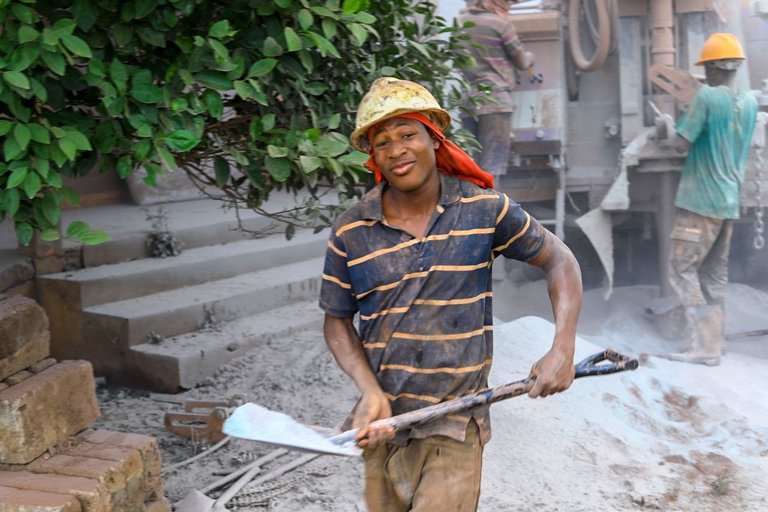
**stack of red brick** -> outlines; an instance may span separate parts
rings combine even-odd
[[[21,295],[0,300],[0,512],[170,512],[171,507],[163,495],[160,455],[154,438],[143,435],[88,429],[99,415],[91,364],[86,361],[56,361],[49,358],[50,333],[45,311],[34,301]]]

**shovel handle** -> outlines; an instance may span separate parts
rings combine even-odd
[[[398,431],[421,425],[444,416],[484,405],[489,405],[496,402],[528,393],[532,388],[535,382],[535,377],[529,377],[524,379],[486,390],[391,417],[371,422],[370,427],[388,426]],[[575,378],[616,373],[627,370],[635,370],[638,366],[638,360],[611,350],[607,349],[584,359],[575,365]],[[342,445],[353,442],[359,429],[354,429],[342,433],[331,438],[334,443]]]

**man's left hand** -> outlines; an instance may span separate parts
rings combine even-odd
[[[557,348],[553,347],[537,362],[532,367],[529,377],[536,377],[535,383],[528,395],[532,398],[543,397],[563,391],[569,388],[574,379],[575,373],[573,362],[573,355]]]

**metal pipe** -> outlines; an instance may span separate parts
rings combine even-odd
[[[660,193],[657,200],[657,223],[659,276],[660,296],[665,297],[673,293],[670,283],[669,260],[672,246],[670,237],[675,213],[674,200],[674,187],[676,181],[671,171],[661,172],[659,177]],[[672,0],[650,0],[651,40],[651,63],[674,67],[676,52],[674,44],[674,10]],[[661,111],[668,114],[673,114],[674,104],[670,101],[656,101]]]

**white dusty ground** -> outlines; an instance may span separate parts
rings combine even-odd
[[[480,511],[558,512],[654,510],[696,512],[768,511],[768,395],[763,391],[768,381],[768,337],[732,340],[721,366],[713,368],[675,363],[647,355],[667,351],[676,344],[660,338],[642,312],[655,290],[652,286],[617,289],[609,302],[602,302],[600,289],[586,293],[577,348],[577,359],[609,347],[641,357],[642,367],[631,373],[578,379],[566,393],[535,401],[522,396],[492,406],[493,438],[486,450]],[[241,393],[246,399],[289,414],[307,424],[337,426],[356,400],[354,390],[326,349],[319,329],[274,341],[229,364],[207,384],[178,396],[182,399],[225,399]],[[256,488],[247,488],[236,510],[305,511],[364,511],[362,496],[362,463],[357,459],[324,456]],[[496,292],[496,349],[491,384],[497,385],[524,377],[532,363],[547,350],[553,332],[544,285],[541,281],[518,287],[500,287]],[[141,392],[104,388],[99,390],[103,417],[96,426],[157,436],[166,466],[189,457],[206,446],[164,432],[163,413],[179,407],[153,400]],[[194,487],[200,488],[255,457],[270,453],[275,448],[237,440],[197,463],[165,474],[167,496],[175,503]],[[768,328],[768,296],[743,285],[732,285],[729,291],[728,332]],[[301,456],[292,452],[264,469],[268,471]]]

